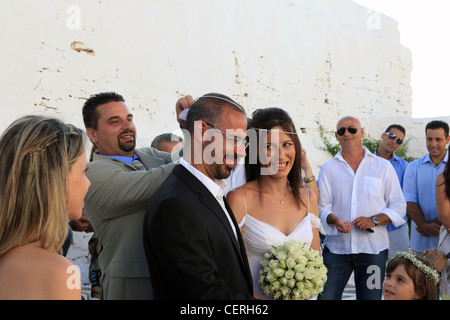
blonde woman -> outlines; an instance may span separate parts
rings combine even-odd
[[[85,177],[86,163],[84,132],[79,129],[63,123],[59,120],[40,116],[26,116],[13,122],[3,134],[0,141],[0,299],[28,300],[33,299],[81,299],[80,277],[79,270],[68,260],[59,254],[68,231],[68,219],[79,219],[84,204],[83,200],[91,182]]]

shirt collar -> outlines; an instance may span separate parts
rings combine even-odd
[[[139,158],[134,152],[133,154],[133,158],[126,156],[109,155],[105,155],[101,154],[100,155],[114,159],[127,163],[131,165],[134,160]]]
[[[363,147],[364,153],[363,161],[366,157],[370,157],[375,158],[376,156],[376,155],[371,153],[366,147]],[[340,160],[345,161],[345,160],[342,155],[342,150],[338,152],[335,157],[336,158]]]
[[[422,163],[424,163],[428,162],[432,163],[431,160],[429,152],[428,154],[425,154],[427,155],[423,157]],[[448,159],[448,152],[447,150],[446,154],[441,163],[447,163]]]
[[[389,160],[394,161],[399,161],[399,159],[402,159],[400,157],[395,154],[395,152],[393,152],[393,157]]]
[[[205,186],[217,199],[222,200],[228,190],[228,186],[225,180],[213,180],[195,168],[183,158],[180,158],[180,164],[182,165],[198,179],[202,182]]]
[[[397,161],[399,161],[400,157],[395,154],[395,153],[394,151],[392,156],[388,161],[392,162]],[[378,148],[376,148],[373,154],[376,155],[377,153]]]

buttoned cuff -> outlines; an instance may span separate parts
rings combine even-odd
[[[334,224],[329,224],[327,221],[327,219],[328,215],[332,213],[331,211],[325,208],[321,208],[323,209],[320,209],[320,216],[319,214],[322,223],[323,229],[327,235],[335,235],[338,233],[337,229]]]
[[[387,208],[380,212],[383,214],[386,214],[390,219],[392,224],[396,227],[398,227],[405,223],[404,216],[406,213],[406,212],[402,215],[399,214],[394,210]]]
[[[413,193],[404,193],[404,197],[406,202],[412,202],[417,203],[417,194]]]

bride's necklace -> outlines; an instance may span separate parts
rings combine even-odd
[[[265,191],[265,192],[269,194],[274,198],[280,202],[280,204],[283,204],[287,202],[287,201],[284,200],[288,191],[288,184],[286,184],[286,187],[284,191],[284,195],[283,193],[281,200],[272,193]]]

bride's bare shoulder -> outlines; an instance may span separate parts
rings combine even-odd
[[[310,201],[318,201],[315,192],[311,189],[304,187],[300,187],[300,193],[302,197],[302,199],[308,200],[309,197]]]

